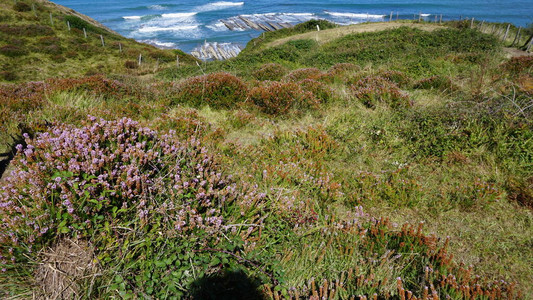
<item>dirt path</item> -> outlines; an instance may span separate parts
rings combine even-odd
[[[390,29],[398,28],[403,26],[413,28],[429,31],[432,31],[439,28],[443,28],[443,25],[425,23],[425,24],[398,22],[381,22],[379,23],[372,23],[358,24],[313,32],[309,32],[284,38],[273,41],[266,45],[267,48],[281,45],[289,41],[304,39],[315,39],[320,44],[326,43],[344,36],[355,33],[369,32],[380,31]]]
[[[506,53],[509,58],[512,57],[531,56],[533,56],[533,53],[531,53],[521,50],[514,48],[504,48],[505,53]]]

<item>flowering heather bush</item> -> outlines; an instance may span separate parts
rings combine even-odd
[[[228,73],[214,73],[206,75],[189,78],[179,85],[178,89],[177,102],[181,102],[188,103],[194,106],[199,106],[208,105],[217,108],[232,108],[238,103],[244,102],[248,91],[246,86],[241,79]]]
[[[109,79],[101,75],[95,75],[78,78],[54,79],[46,80],[47,87],[47,91],[59,92],[66,91],[85,91],[96,96],[102,96],[105,98],[121,98],[128,95],[133,94],[133,92],[130,87],[117,80]]]
[[[385,103],[394,108],[410,106],[410,102],[408,97],[405,93],[401,91],[397,85],[389,80],[379,76],[368,76],[359,80],[350,86],[354,96],[362,102],[366,106],[371,108],[376,106],[380,102]]]
[[[263,112],[270,115],[282,115],[294,110],[313,108],[318,107],[319,101],[311,92],[305,91],[298,84],[290,82],[285,83],[276,81],[270,82],[267,81],[256,87],[250,90],[247,98]]]
[[[420,80],[414,84],[414,88],[419,89],[435,89],[443,91],[453,91],[457,89],[450,78],[445,76],[444,76],[437,75],[426,78]]]
[[[265,64],[263,65],[258,69],[253,72],[252,75],[255,79],[263,81],[266,80],[274,81],[278,81],[287,73],[287,69],[281,65],[276,63],[268,63],[270,64]]]
[[[6,45],[1,47],[0,48],[0,54],[10,57],[14,57],[23,56],[28,54],[28,52],[22,48],[19,47],[15,45]]]
[[[390,70],[385,70],[387,71],[383,71],[379,72],[378,76],[382,77],[396,84],[400,87],[406,87],[410,85],[411,81],[409,77],[404,73],[400,71]]]
[[[244,193],[240,191],[230,178],[220,173],[214,160],[194,137],[188,142],[179,142],[170,134],[159,136],[155,131],[141,127],[135,122],[126,118],[116,121],[90,119],[84,127],[56,126],[49,132],[38,134],[33,140],[26,136],[27,147],[17,146],[18,152],[13,162],[14,169],[8,177],[0,191],[0,269],[12,268],[60,235],[67,234],[89,239],[98,245],[99,238],[104,238],[104,243],[120,243],[124,235],[123,227],[156,228],[166,236],[185,237],[198,230],[213,238],[225,227],[229,210],[233,207],[242,212],[255,207],[263,197],[252,191]],[[100,258],[112,259],[109,253]]]
[[[45,84],[42,82],[27,82],[27,83],[8,85],[0,85],[0,107],[4,107],[14,111],[28,112],[39,108],[44,102],[43,97],[45,89]]]
[[[333,90],[325,84],[315,80],[311,79],[304,79],[304,80],[297,82],[304,91],[310,92],[322,103],[326,103],[330,101],[332,99],[333,95]]]
[[[11,36],[45,36],[53,35],[54,31],[51,27],[37,24],[20,25],[4,24],[0,24],[0,32],[4,33]]]
[[[312,79],[316,80],[320,79],[325,75],[319,69],[315,68],[306,68],[302,69],[298,69],[291,72],[285,76],[284,76],[283,80],[285,81],[292,82],[297,82],[306,79]]]

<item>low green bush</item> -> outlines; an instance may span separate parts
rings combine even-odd
[[[7,45],[0,47],[0,54],[10,57],[15,57],[24,56],[28,54],[28,51],[24,49],[14,45]]]
[[[283,115],[295,110],[297,111],[303,109],[316,108],[319,102],[311,92],[304,91],[297,83],[287,82],[271,82],[267,81],[262,83],[260,86],[252,88],[248,95],[248,99],[254,104],[264,113],[275,116],[279,115]]]
[[[189,78],[178,85],[174,102],[181,103],[187,103],[194,106],[201,106],[208,105],[217,108],[231,108],[246,100],[246,95],[248,91],[247,87],[241,79],[228,73],[211,73],[211,74]]]

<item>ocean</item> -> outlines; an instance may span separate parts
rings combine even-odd
[[[234,24],[243,24],[237,16],[243,16],[250,21],[263,20],[272,20],[284,24],[294,24],[313,19],[326,19],[344,25],[372,21],[388,21],[392,12],[393,19],[418,19],[420,14],[426,21],[433,21],[442,15],[443,20],[471,18],[493,22],[509,22],[519,26],[526,26],[533,22],[533,0],[474,0],[470,1],[458,0],[387,0],[383,1],[367,0],[354,1],[340,0],[329,1],[299,0],[207,1],[203,0],[197,1],[169,0],[164,1],[132,0],[93,0],[89,1],[73,0],[55,0],[54,2],[71,8],[91,17],[124,36],[163,48],[177,48],[189,53],[206,42],[223,44],[229,47],[244,47],[249,40],[261,34],[261,30],[237,27],[230,30],[223,21],[234,21]]]

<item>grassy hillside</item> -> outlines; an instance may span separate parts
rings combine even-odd
[[[270,33],[251,41],[243,53],[233,60],[163,68],[154,76],[124,76],[119,65],[106,74],[3,85],[0,89],[1,124],[7,147],[17,153],[1,183],[0,202],[0,287],[6,298],[49,297],[53,298],[318,299],[529,299],[533,294],[529,281],[533,273],[533,140],[532,57],[506,58],[499,39],[454,22],[439,26],[420,24],[390,28],[378,23],[376,32],[359,32],[353,27],[337,38],[317,39],[306,35],[316,28],[317,20],[293,28]],[[320,21],[321,33],[342,29]]]
[[[176,64],[176,56],[180,56],[181,62],[185,64],[195,62],[192,57],[178,50],[166,51],[122,37],[90,19],[71,10],[47,1],[21,0],[17,1],[1,1],[0,6],[0,65],[2,70],[0,74],[0,81],[16,81],[43,80],[50,77],[67,77],[96,74],[146,74],[151,73],[168,64]],[[138,65],[139,54],[143,56],[141,66]],[[103,47],[100,35],[104,41]],[[87,35],[85,38],[84,28]]]

